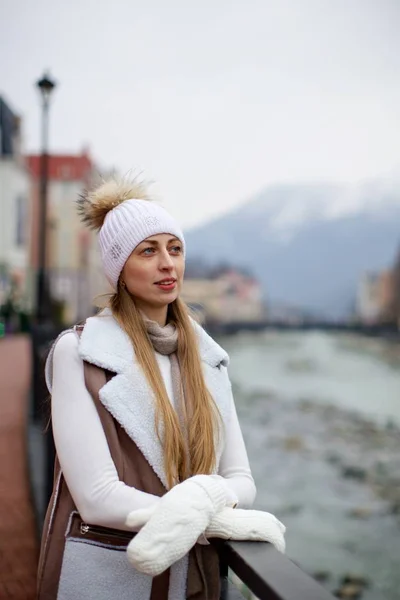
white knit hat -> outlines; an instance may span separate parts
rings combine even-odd
[[[183,252],[185,248],[185,243],[183,233],[175,219],[161,206],[152,201],[137,199],[127,199],[108,212],[99,233],[99,242],[103,266],[106,277],[115,290],[120,274],[127,260],[132,252],[139,244],[150,236],[165,233],[171,234],[177,237],[183,244]]]

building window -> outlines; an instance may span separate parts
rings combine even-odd
[[[25,197],[19,195],[16,200],[16,245],[19,247],[26,245],[27,221],[27,212],[26,214],[27,205]]]

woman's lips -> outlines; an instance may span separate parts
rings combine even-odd
[[[161,281],[156,283],[156,284],[161,290],[166,291],[171,291],[175,288],[176,284],[176,280],[174,279],[166,279]]]

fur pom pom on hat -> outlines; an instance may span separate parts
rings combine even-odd
[[[92,229],[97,230],[103,267],[106,276],[112,287],[116,289],[120,274],[127,260],[132,252],[139,244],[150,236],[165,233],[174,235],[185,245],[183,233],[177,222],[162,206],[151,200],[145,184],[135,181],[118,181],[113,179],[105,182],[93,190],[81,195],[78,201],[78,211],[84,223]]]
[[[138,199],[152,201],[146,185],[138,180],[128,181],[123,180],[109,179],[90,191],[83,193],[78,199],[78,211],[81,216],[84,223],[90,228],[96,230],[100,230],[109,211],[128,199]]]

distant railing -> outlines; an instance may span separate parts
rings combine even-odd
[[[224,582],[221,596],[221,600],[238,600],[244,598],[239,591],[227,582],[228,568],[230,568],[255,596],[260,600],[332,600],[333,596],[311,577],[298,567],[284,555],[279,552],[269,543],[257,542],[224,542],[220,540],[212,540],[219,553],[221,574]]]
[[[224,334],[234,334],[240,331],[253,331],[255,332],[267,330],[290,331],[323,331],[353,333],[371,337],[382,337],[396,341],[400,340],[400,331],[398,326],[394,323],[388,324],[383,323],[369,324],[371,325],[354,322],[313,321],[301,320],[296,321],[272,320],[249,321],[219,322],[215,320],[211,321],[206,319],[203,325],[209,333],[213,335]]]

